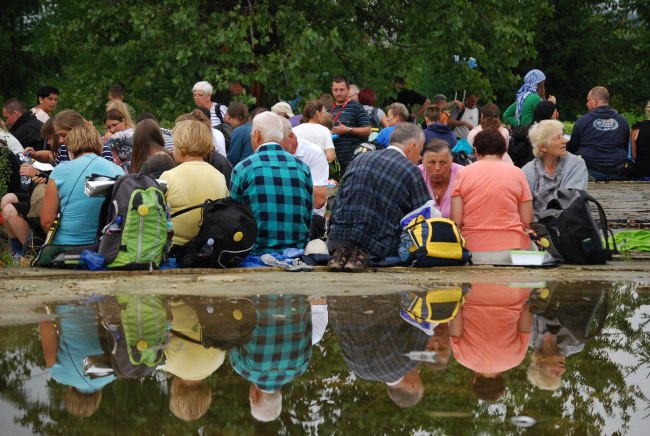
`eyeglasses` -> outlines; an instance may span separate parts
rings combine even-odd
[[[107,130],[113,130],[119,126],[122,122],[123,121],[117,121],[115,122],[110,124],[106,124],[106,126],[105,126]]]

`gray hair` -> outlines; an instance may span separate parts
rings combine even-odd
[[[263,143],[270,142],[281,143],[284,138],[284,127],[283,118],[278,115],[271,112],[262,112],[253,118],[251,136],[256,130],[260,132]]]
[[[350,84],[349,87],[349,96],[359,95],[360,91],[359,87],[355,84]]]
[[[390,136],[390,145],[394,145],[402,148],[406,147],[410,143],[424,142],[424,134],[422,130],[418,125],[411,123],[402,123],[394,129]]]
[[[287,139],[292,132],[292,128],[290,123],[288,119],[284,117],[280,116],[282,122],[284,139]]]
[[[404,121],[408,120],[409,116],[409,112],[405,105],[401,103],[395,102],[397,103],[392,103],[389,107],[388,105],[387,111],[390,111],[393,116],[397,116],[401,119],[400,120]]]
[[[212,95],[213,91],[213,87],[212,86],[209,82],[205,81],[199,81],[193,86],[192,91],[199,91],[203,92],[207,95]]]
[[[256,405],[250,400],[251,415],[257,420],[263,422],[269,422],[278,418],[282,409],[282,394],[279,389],[271,394],[261,395],[260,400]]]
[[[549,144],[551,140],[552,135],[558,131],[563,132],[564,126],[560,121],[554,120],[544,120],[531,126],[528,135],[530,141],[532,146],[532,152],[535,157],[541,157],[545,153],[539,148]]]

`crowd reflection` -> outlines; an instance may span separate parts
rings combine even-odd
[[[578,285],[550,283],[487,284],[471,283],[421,291],[412,291],[383,295],[313,297],[285,294],[240,297],[142,296],[126,295],[93,297],[82,303],[47,305],[51,317],[40,323],[40,335],[44,357],[52,379],[67,388],[64,407],[75,416],[90,417],[100,406],[103,387],[117,379],[135,379],[165,374],[157,379],[169,386],[169,411],[185,422],[202,418],[213,404],[213,389],[207,381],[226,361],[234,373],[247,381],[250,416],[261,422],[275,421],[283,412],[283,387],[306,375],[312,363],[312,347],[324,338],[337,338],[342,358],[353,380],[372,381],[386,387],[387,398],[401,408],[416,406],[426,393],[420,370],[444,371],[453,359],[466,370],[467,385],[479,400],[496,401],[506,392],[508,371],[521,365],[529,353],[528,381],[541,390],[557,390],[561,385],[567,357],[583,350],[586,341],[602,330],[607,312],[607,292],[603,289],[586,290]]]

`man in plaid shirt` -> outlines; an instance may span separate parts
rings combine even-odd
[[[312,324],[310,306],[305,296],[279,295],[258,296],[254,301],[258,317],[257,325],[248,343],[230,350],[230,361],[234,370],[251,383],[249,397],[251,412],[256,419],[263,421],[275,420],[281,412],[282,400],[281,387],[301,375],[307,370],[311,357]]]
[[[416,165],[419,161],[424,142],[424,134],[418,125],[403,122],[391,134],[389,147],[384,150],[361,154],[352,161],[345,174],[331,211],[328,247],[334,254],[328,265],[329,271],[359,272],[365,270],[369,256],[384,257],[396,256],[401,232],[400,220],[403,216],[427,202],[431,197],[421,173]]]
[[[279,116],[270,112],[263,112],[255,117],[252,124],[251,141],[254,154],[237,164],[232,172],[230,196],[237,202],[249,204],[257,221],[258,235],[251,254],[258,255],[273,252],[281,252],[287,248],[303,248],[309,240],[313,203],[313,186],[309,167],[284,150],[280,144],[284,140],[283,123]]]

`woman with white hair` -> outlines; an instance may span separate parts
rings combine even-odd
[[[527,163],[522,169],[526,177],[533,196],[533,205],[535,216],[538,217],[539,213],[545,210],[549,201],[555,198],[558,188],[565,188],[586,189],[588,178],[587,168],[583,159],[566,151],[567,140],[563,133],[563,124],[556,120],[544,120],[530,127],[529,136],[535,159]]]
[[[227,107],[211,100],[213,89],[212,85],[206,81],[200,81],[195,84],[192,89],[193,97],[195,103],[197,107],[204,107],[210,111],[210,117],[211,125],[214,127],[222,123],[227,110]]]

